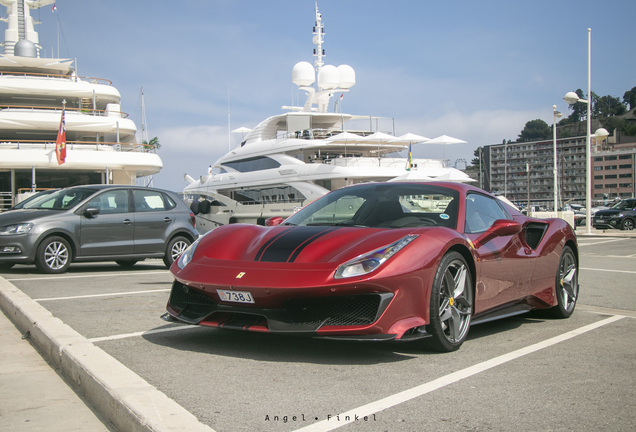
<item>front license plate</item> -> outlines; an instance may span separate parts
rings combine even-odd
[[[246,303],[255,303],[255,302],[250,292],[239,291],[221,290],[216,290],[219,296],[221,301],[231,302]]]

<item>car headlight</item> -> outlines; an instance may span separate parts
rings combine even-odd
[[[419,236],[417,235],[408,235],[395,242],[365,254],[359,256],[339,266],[335,274],[335,278],[339,279],[364,275],[374,271],[399,251]]]
[[[13,235],[26,234],[30,232],[34,225],[33,223],[22,223],[20,224],[16,224],[0,227],[0,235]]]
[[[202,237],[199,237],[196,241],[191,244],[186,251],[182,253],[177,262],[177,266],[181,269],[182,269],[190,262],[199,243]]]

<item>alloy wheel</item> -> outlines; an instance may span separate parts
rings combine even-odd
[[[67,263],[69,258],[69,252],[66,246],[61,242],[57,241],[53,241],[46,246],[44,253],[44,259],[46,264],[50,269],[55,270],[59,270],[63,268]]]
[[[442,282],[440,297],[439,317],[442,325],[442,329],[447,340],[452,343],[456,343],[462,341],[469,329],[472,310],[471,291],[467,285],[467,278],[468,270],[465,264],[459,260],[455,260],[449,264],[445,272]]]

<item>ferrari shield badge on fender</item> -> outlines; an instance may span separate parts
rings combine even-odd
[[[241,272],[235,277],[238,279],[242,278],[245,274],[245,272]]]

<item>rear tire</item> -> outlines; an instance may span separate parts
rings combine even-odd
[[[473,308],[473,286],[471,273],[467,263],[463,256],[457,252],[451,252],[443,257],[436,272],[431,290],[430,309],[430,324],[426,326],[427,332],[433,336],[422,341],[427,347],[437,352],[450,352],[459,349],[467,336],[471,320]]]
[[[560,259],[555,281],[556,288],[555,293],[557,298],[558,304],[552,308],[548,309],[549,315],[555,318],[569,318],[574,311],[579,292],[578,277],[578,264],[573,250],[567,245],[563,250]]]
[[[39,246],[37,250],[35,262],[36,266],[40,271],[51,274],[55,274],[64,273],[70,265],[72,260],[72,253],[69,243],[64,238],[57,236],[53,236],[45,239]]]
[[[170,241],[167,248],[163,261],[166,267],[170,268],[173,262],[190,246],[191,242],[190,240],[186,238],[181,236],[177,236]]]

